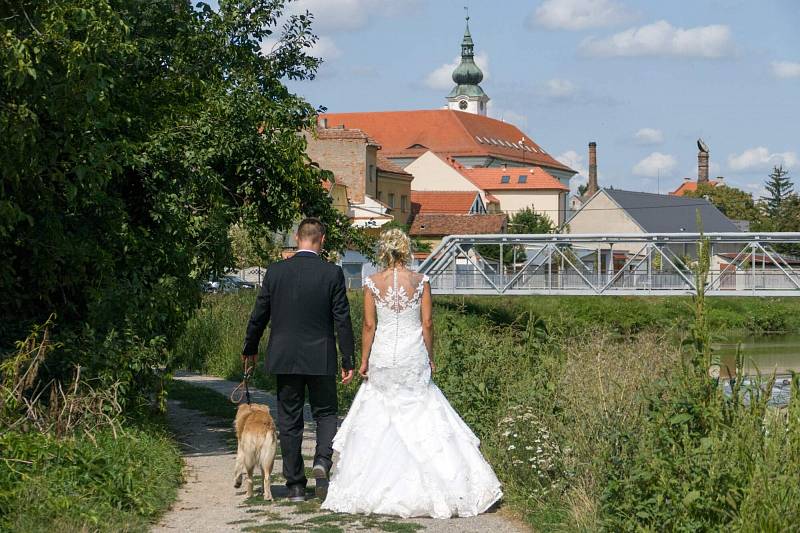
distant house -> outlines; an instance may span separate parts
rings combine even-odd
[[[525,208],[532,208],[536,211],[546,215],[555,223],[559,225],[564,222],[567,206],[568,186],[542,167],[520,167],[504,166],[488,168],[468,168],[452,158],[441,156],[429,150],[406,167],[406,171],[413,174],[412,189],[416,191],[475,191],[480,193],[488,212],[501,211],[511,215]]]
[[[683,196],[690,192],[696,191],[698,187],[698,182],[694,181],[689,178],[686,178],[681,185],[669,194],[675,196]],[[711,186],[716,186],[722,182],[714,180],[708,180],[707,184]]]
[[[327,113],[320,116],[320,120],[329,127],[357,128],[367,133],[383,147],[383,154],[401,167],[405,167],[430,150],[442,157],[453,158],[466,167],[499,167],[503,165],[525,167],[541,167],[568,185],[575,171],[555,159],[536,142],[512,124],[478,114],[447,109],[430,110],[338,113]]]
[[[582,205],[567,223],[570,234],[696,233],[700,231],[697,224],[697,214],[699,213],[703,232],[739,232],[740,228],[706,199],[611,189],[601,189]],[[629,256],[638,254],[642,247],[642,243],[626,242],[611,245],[598,245],[597,250],[603,257],[603,263],[609,262],[612,251],[614,265],[621,265]],[[696,251],[694,246],[678,244],[667,246],[676,255],[682,257],[694,257]],[[720,245],[715,248],[715,253],[719,254],[739,251],[737,245]],[[717,268],[720,258],[712,258],[712,268]]]
[[[319,128],[314,132],[306,132],[307,150],[308,157],[322,168],[333,172],[337,184],[345,185],[349,204],[348,215],[356,221],[372,220],[373,227],[380,227],[383,223],[393,220],[408,224],[411,215],[410,194],[410,185],[413,177],[380,153],[381,145],[360,129],[328,128]],[[372,216],[376,211],[380,211],[379,216]]]
[[[411,190],[412,216],[423,214],[486,214],[488,209],[479,191],[417,191]]]
[[[418,214],[414,219],[409,232],[412,237],[416,237],[434,246],[438,245],[443,237],[456,234],[472,235],[477,234],[496,234],[505,233],[508,221],[508,215],[502,214],[468,215],[440,214]]]
[[[663,233],[698,232],[697,221],[698,210],[702,223],[702,229],[706,232],[738,232],[739,228],[710,202],[705,199],[612,189],[601,189],[584,203],[568,221],[570,233]]]

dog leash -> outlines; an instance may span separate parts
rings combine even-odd
[[[241,403],[243,396],[246,400],[246,404],[251,405],[251,395],[249,389],[249,381],[252,376],[254,366],[249,368],[245,362],[245,369],[242,381],[234,389],[231,394],[230,399],[232,403],[237,404]],[[244,388],[244,394],[242,391]]]

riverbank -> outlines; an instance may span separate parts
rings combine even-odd
[[[800,521],[799,511],[786,504],[800,497],[800,484],[791,473],[800,470],[800,407],[792,404],[785,418],[772,417],[770,433],[762,432],[766,406],[759,397],[746,408],[737,401],[726,400],[695,362],[697,347],[707,345],[707,337],[696,337],[701,329],[746,329],[756,332],[799,327],[795,317],[800,304],[790,300],[707,300],[701,328],[690,299],[638,298],[472,298],[436,297],[435,302],[435,351],[438,369],[434,379],[454,407],[482,440],[482,448],[504,485],[507,502],[537,530],[615,530],[671,524],[676,527],[752,529],[768,523],[777,528]],[[241,339],[254,297],[253,293],[210,297],[179,345],[178,356],[191,367],[232,378],[238,377]],[[356,334],[360,338],[361,298],[353,292],[350,302]],[[358,383],[338,388],[342,406],[346,408],[357,390]],[[258,378],[269,386],[268,375]]]

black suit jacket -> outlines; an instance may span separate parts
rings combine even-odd
[[[338,367],[335,328],[342,357],[342,367],[347,370],[353,369],[354,339],[344,276],[341,268],[320,258],[312,252],[298,252],[292,258],[272,264],[267,268],[262,286],[248,324],[243,351],[245,355],[257,354],[259,341],[267,324],[271,319],[271,329],[267,352],[267,371],[274,374],[335,375]]]

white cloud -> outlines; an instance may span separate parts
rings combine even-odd
[[[663,133],[661,130],[653,128],[641,128],[635,133],[634,138],[638,145],[655,145],[663,143],[664,139]]]
[[[543,27],[549,29],[578,30],[610,26],[626,22],[632,18],[632,14],[623,6],[614,0],[546,0],[527,17],[526,24],[530,27]]]
[[[527,116],[510,110],[506,110],[501,112],[497,118],[505,122],[511,123],[521,129],[525,128],[527,124]]]
[[[685,29],[675,27],[665,20],[661,20],[652,24],[629,29],[606,38],[589,37],[581,43],[580,48],[585,55],[604,57],[665,56],[710,58],[718,58],[730,55],[733,51],[733,41],[730,28],[725,25],[709,25]]]
[[[578,182],[581,183],[585,182],[588,178],[588,169],[585,165],[585,157],[574,150],[569,150],[555,157],[556,160],[575,170],[582,179],[576,177]]]
[[[576,88],[575,84],[568,80],[562,79],[550,79],[544,83],[544,91],[546,96],[553,99],[567,99],[574,96],[576,93]]]
[[[658,152],[654,152],[649,155],[633,166],[632,173],[638,176],[652,178],[660,176],[670,176],[675,167],[677,162],[674,156]]]
[[[314,45],[310,49],[310,55],[327,60],[338,58],[343,54],[337,46],[333,39],[327,36],[320,36]]]
[[[772,61],[771,66],[773,75],[778,78],[796,78],[800,77],[800,62],[782,61]]]
[[[421,0],[406,0],[401,3],[391,0],[296,0],[288,5],[284,15],[277,21],[277,27],[281,28],[288,16],[303,14],[307,11],[313,15],[312,31],[319,36],[317,43],[309,49],[309,55],[327,60],[339,58],[343,53],[329,34],[357,30],[368,26],[371,16],[388,16],[403,15],[413,11],[413,7]],[[278,42],[277,38],[271,37],[264,40],[261,47],[262,53],[269,54],[274,48]]]
[[[796,166],[799,160],[797,153],[790,151],[779,153],[771,153],[765,146],[758,147],[747,149],[740,154],[731,154],[728,158],[728,164],[731,169],[735,171],[758,170],[767,170],[777,165],[782,165],[787,169]]]
[[[452,74],[455,69],[461,62],[461,56],[456,56],[452,62],[443,64],[432,71],[425,78],[424,82],[426,86],[432,89],[443,90],[452,88],[454,84],[452,78]],[[475,62],[483,73],[483,80],[486,81],[489,77],[489,58],[488,53],[484,51],[479,51],[474,58]]]
[[[311,56],[327,60],[334,59],[339,57],[343,54],[333,39],[327,36],[320,36],[314,45],[310,47],[307,51]],[[280,40],[274,37],[265,38],[261,43],[261,51],[263,55],[268,55],[277,49],[280,45]]]
[[[300,14],[308,11],[314,15],[314,21],[312,26],[315,32],[322,34],[333,32],[358,30],[367,26],[372,15],[393,15],[408,12],[408,2],[403,2],[405,9],[399,9],[398,3],[391,0],[298,0],[290,4],[289,12],[293,14]]]
[[[524,130],[527,125],[527,116],[508,109],[501,108],[496,106],[495,102],[490,100],[487,105],[487,113],[490,117],[513,124],[519,128]]]

